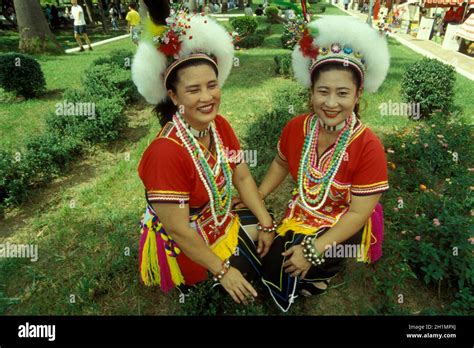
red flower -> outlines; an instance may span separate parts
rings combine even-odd
[[[167,56],[173,56],[179,52],[181,48],[181,42],[179,42],[179,39],[173,31],[169,31],[164,40],[164,41],[165,42],[160,45],[159,50]]]
[[[313,38],[309,33],[309,32],[306,28],[304,31],[303,37],[299,40],[300,49],[303,54],[303,56],[308,57],[313,59],[317,59],[317,57],[319,54],[319,46],[314,47],[313,42]]]

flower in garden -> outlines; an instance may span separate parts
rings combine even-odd
[[[415,240],[420,241],[421,239],[421,235],[420,237],[419,235],[415,237]]]
[[[428,148],[429,145],[426,143],[424,143],[423,146],[424,148]]]
[[[470,241],[471,244],[474,244],[474,237],[472,237],[467,240]]]
[[[417,218],[419,217],[419,214],[415,214],[414,217]]]
[[[401,233],[403,235],[407,234],[406,233],[406,230],[402,230]]]
[[[394,207],[393,210],[394,212],[398,212],[400,210],[396,207]]]
[[[422,191],[426,191],[427,187],[423,184],[419,184],[421,185],[419,186]]]
[[[392,154],[396,152],[390,148],[389,149],[388,147],[387,152]]]
[[[405,148],[405,144],[403,143],[402,142],[401,148]]]
[[[433,220],[433,224],[437,227],[441,225],[439,221],[439,219],[435,218]]]
[[[474,216],[474,210],[471,210],[471,216]]]

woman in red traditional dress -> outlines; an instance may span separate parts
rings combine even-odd
[[[374,262],[381,254],[383,224],[381,207],[378,202],[383,192],[388,191],[387,168],[383,146],[377,137],[359,118],[358,105],[363,91],[375,92],[382,83],[389,68],[389,55],[386,41],[376,31],[357,19],[335,16],[328,16],[309,24],[303,36],[293,51],[293,67],[296,78],[311,90],[312,111],[294,118],[286,124],[279,139],[277,154],[259,188],[264,197],[276,189],[289,173],[296,184],[282,223],[278,228],[276,237],[268,254],[263,260],[263,280],[280,309],[287,312],[298,292],[307,296],[323,292],[328,287],[328,281],[342,269],[344,258],[354,257],[361,261]]]
[[[145,187],[148,205],[143,218],[139,254],[141,280],[147,285],[160,285],[165,292],[177,286],[181,291],[207,279],[210,271],[215,282],[219,282],[237,303],[246,302],[249,297],[258,296],[250,281],[261,277],[261,257],[267,253],[275,234],[275,226],[260,197],[255,183],[241,155],[239,142],[231,126],[225,118],[218,114],[221,96],[221,87],[229,74],[233,61],[233,46],[230,35],[219,25],[211,19],[201,15],[189,16],[181,12],[168,16],[169,8],[166,1],[161,2],[146,1],[150,15],[146,38],[139,46],[132,65],[133,79],[140,93],[151,103],[156,105],[162,129],[145,151],[139,165],[139,175]],[[231,193],[233,184],[250,210],[231,210]]]

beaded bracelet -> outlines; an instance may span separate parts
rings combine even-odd
[[[230,264],[230,260],[228,259],[227,259],[223,262],[222,267],[223,267],[221,271],[219,273],[215,274],[214,273],[213,281],[215,282],[219,282],[224,276],[227,273],[231,266]]]
[[[324,255],[317,252],[317,251],[314,245],[314,240],[316,239],[316,235],[307,235],[303,240],[302,244],[301,244],[303,248],[303,255],[306,259],[308,261],[314,266],[318,266],[325,262]]]
[[[263,226],[259,221],[257,224],[257,231],[261,231],[265,233],[271,233],[276,232],[277,225],[275,221],[272,221],[272,225],[269,227]]]

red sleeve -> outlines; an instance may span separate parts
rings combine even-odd
[[[290,135],[291,121],[290,121],[284,127],[277,145],[277,152],[279,156],[282,160],[286,162],[288,159],[288,152]]]
[[[371,131],[367,129],[368,135],[360,157],[359,163],[353,177],[351,191],[352,194],[358,196],[363,196],[383,193],[389,189],[388,178],[387,164],[383,146],[379,140]]]
[[[173,140],[168,138],[158,138],[152,142],[143,155],[138,168],[139,174],[146,190],[149,203],[158,202],[188,203],[189,199],[189,195],[192,188],[190,177],[193,171],[193,167],[190,159],[185,149]]]
[[[239,141],[233,129],[228,121],[222,116],[218,115],[216,118],[216,127],[219,134],[221,136],[224,147],[224,150],[229,160],[230,166],[234,170],[237,165],[243,162],[244,158],[243,158]]]

